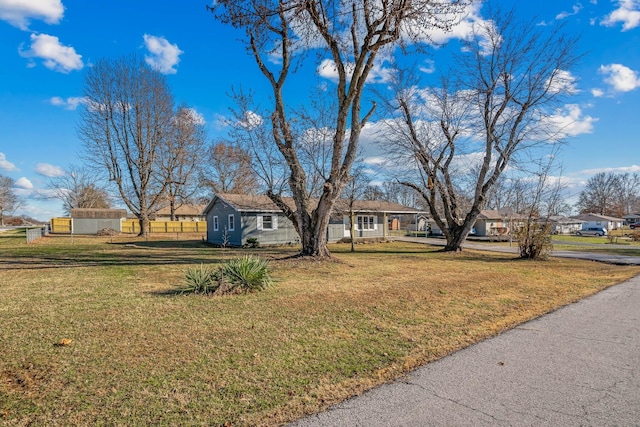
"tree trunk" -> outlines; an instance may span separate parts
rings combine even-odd
[[[148,216],[139,216],[138,218],[140,227],[140,231],[138,235],[139,236],[146,236],[149,234],[150,222]]]
[[[448,235],[446,237],[447,242],[444,248],[444,252],[457,252],[462,251],[462,245],[466,238],[468,233],[463,233],[463,229],[460,228],[452,232]]]
[[[351,252],[355,252],[354,243],[355,232],[354,217],[354,213],[352,209],[350,212],[350,227],[351,247]]]
[[[171,221],[175,221],[176,220],[175,213],[176,210],[175,205],[175,201],[176,200],[172,199],[170,201],[170,219]]]

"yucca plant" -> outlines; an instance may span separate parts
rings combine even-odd
[[[185,286],[184,292],[207,294],[215,292],[219,285],[219,283],[216,277],[216,270],[201,263],[200,267],[186,269],[184,282]]]
[[[230,260],[223,265],[218,271],[216,275],[219,282],[230,283],[232,289],[238,287],[243,292],[262,290],[273,283],[269,269],[269,262],[262,258],[252,255],[247,255]]]

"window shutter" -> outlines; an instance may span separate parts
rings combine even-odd
[[[278,229],[278,215],[273,215],[272,218],[272,227],[274,230]]]
[[[263,216],[261,215],[257,215],[257,230],[263,230]]]

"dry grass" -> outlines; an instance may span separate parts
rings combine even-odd
[[[208,248],[198,242],[145,242],[133,239],[109,245],[104,239],[78,239],[71,246],[67,238],[49,238],[26,247],[20,238],[0,235],[0,279],[2,294],[0,301],[0,423],[11,425],[177,425],[275,425],[311,413],[402,374],[415,367],[640,273],[640,269],[569,260],[539,263],[516,260],[510,256],[468,251],[463,254],[445,254],[417,245],[398,243],[360,245],[353,255],[346,245],[332,247],[336,261],[320,262],[289,258],[294,249],[255,251],[271,259],[277,284],[263,293],[217,298],[176,294],[185,268],[230,257],[237,251]]]

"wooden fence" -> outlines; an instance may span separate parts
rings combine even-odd
[[[150,233],[206,233],[207,227],[206,221],[150,221]],[[72,230],[72,218],[51,218],[51,232],[58,234],[70,234]],[[140,229],[138,220],[133,219],[121,220],[121,233],[139,233]]]
[[[51,233],[64,234],[70,234],[72,230],[72,222],[71,218],[52,218],[50,222],[51,226]]]
[[[150,221],[150,233],[205,233],[207,229],[205,221]],[[139,233],[140,229],[138,220],[123,220],[121,223],[123,233]]]

